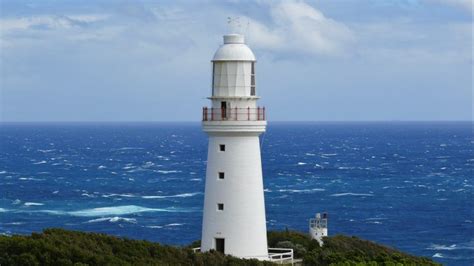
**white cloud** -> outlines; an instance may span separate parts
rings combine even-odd
[[[107,19],[110,16],[106,14],[76,14],[74,15],[63,16],[45,15],[41,15],[26,17],[22,17],[8,18],[0,19],[0,30],[3,34],[8,33],[14,31],[18,31],[31,29],[37,27],[42,27],[50,29],[58,29],[71,28],[77,25],[87,23],[91,23]]]
[[[474,0],[429,0],[432,1],[438,2],[440,3],[450,5],[452,6],[461,8],[469,12],[474,13]]]
[[[250,19],[250,25],[249,32],[252,46],[265,49],[277,51],[302,53],[332,55],[337,55],[345,52],[346,47],[354,40],[354,33],[342,23],[326,17],[322,12],[303,2],[282,2],[274,5],[270,3],[271,22],[266,25],[266,23]]]

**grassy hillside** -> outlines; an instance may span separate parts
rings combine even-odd
[[[34,233],[30,236],[0,236],[0,265],[4,266],[9,265],[273,265],[272,263],[238,259],[215,252],[202,253],[193,253],[190,247],[172,247],[146,241],[132,240],[94,233],[89,233],[59,229],[48,229],[39,234]],[[304,265],[435,265],[432,261],[404,254],[396,250],[378,245],[371,242],[349,237],[339,236],[327,238],[325,248],[320,248],[316,242],[311,240],[304,234],[293,232],[269,232],[269,245],[273,247],[290,247],[295,249],[296,255],[304,259]]]

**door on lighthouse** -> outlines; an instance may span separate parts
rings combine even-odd
[[[222,101],[221,104],[221,112],[222,120],[226,120],[227,118],[227,103],[226,101]]]
[[[225,251],[225,239],[223,238],[215,238],[215,247],[217,252],[219,252],[224,253]]]

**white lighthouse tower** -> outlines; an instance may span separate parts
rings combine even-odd
[[[202,234],[201,251],[205,252],[212,249],[241,258],[255,258],[263,260],[268,259],[264,197],[259,139],[259,135],[265,131],[266,125],[264,108],[257,107],[257,102],[259,98],[256,93],[255,80],[255,57],[252,51],[245,43],[244,36],[237,34],[229,34],[224,36],[224,43],[216,52],[212,61],[212,94],[209,98],[212,103],[211,107],[203,107],[203,129],[209,137]]]

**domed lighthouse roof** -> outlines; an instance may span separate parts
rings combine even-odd
[[[255,57],[253,53],[250,48],[246,45],[244,40],[244,36],[239,34],[228,34],[223,36],[224,43],[215,53],[212,61],[256,61]]]

